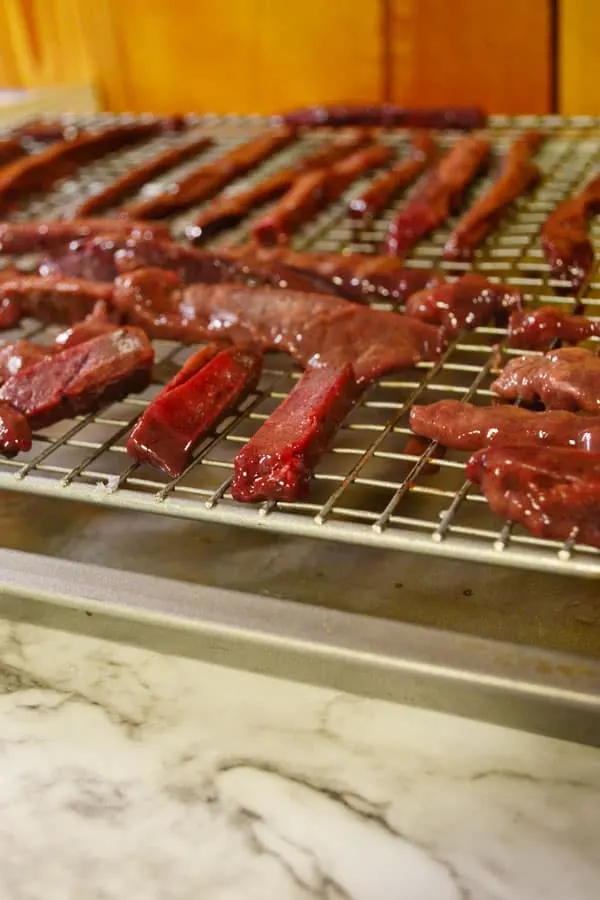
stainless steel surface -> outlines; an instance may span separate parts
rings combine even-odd
[[[0,462],[0,488],[161,514],[447,557],[584,576],[600,576],[600,552],[590,548],[538,539],[492,515],[482,494],[464,479],[465,453],[451,452],[439,463],[440,472],[431,474],[426,463],[435,448],[431,443],[420,456],[406,454],[408,412],[412,403],[456,397],[489,403],[495,345],[505,337],[501,329],[481,328],[474,334],[461,336],[438,363],[423,363],[409,372],[382,378],[366,392],[319,466],[309,500],[299,503],[266,503],[257,508],[234,503],[227,493],[234,454],[293,385],[297,372],[277,354],[270,357],[257,393],[198,450],[193,464],[182,477],[169,482],[153,469],[132,464],[124,450],[125,435],[157,387],[91,416],[60,424],[37,435],[31,453]],[[494,119],[489,130],[499,153],[518,129],[536,124],[549,135],[538,157],[546,177],[536,192],[520,200],[478,254],[475,267],[486,274],[521,287],[532,302],[553,302],[568,307],[574,299],[552,295],[538,240],[539,227],[555,203],[587,179],[600,163],[600,124],[596,119],[523,118],[516,120]],[[390,208],[367,228],[358,228],[346,215],[346,198],[312,221],[296,239],[297,246],[326,250],[374,251],[380,244],[394,209]],[[165,137],[87,167],[76,179],[31,202],[20,216],[55,215],[165,144],[182,138]],[[211,118],[199,123],[220,141],[212,156],[264,126],[260,119]],[[418,245],[408,263],[417,266],[438,266],[447,227]],[[325,136],[312,134],[253,172],[251,180],[259,179]],[[180,362],[188,352],[175,344],[157,343],[158,359]],[[591,313],[600,305],[600,284],[593,282],[585,299]],[[401,131],[383,138],[403,148],[408,135]],[[219,241],[243,240],[249,228],[220,236]],[[176,235],[194,215],[193,210],[173,223]],[[373,294],[373,305],[390,306],[385,297]],[[463,270],[462,264],[441,264],[449,271]],[[473,193],[483,190],[490,178],[481,179]],[[445,136],[442,141],[448,145],[456,136]],[[39,332],[42,341],[51,335]]]
[[[32,617],[31,600],[41,605],[39,620],[46,614],[51,625],[151,647],[228,665],[329,686],[342,690],[434,708],[596,745],[600,744],[600,667],[573,657],[506,645],[356,614],[350,614],[249,594],[176,582],[7,551],[0,551],[0,615],[19,620]],[[30,601],[25,613],[23,600]]]

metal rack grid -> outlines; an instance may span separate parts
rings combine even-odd
[[[31,451],[13,460],[0,459],[0,488],[137,510],[456,558],[586,576],[600,576],[600,552],[587,547],[535,539],[521,528],[494,517],[479,490],[464,479],[464,465],[469,453],[450,452],[432,465],[436,446],[428,442],[416,454],[409,445],[408,413],[411,405],[454,396],[482,404],[489,403],[498,345],[506,335],[502,329],[484,328],[460,336],[437,363],[420,363],[415,369],[380,379],[367,390],[338,433],[334,445],[318,467],[308,501],[299,503],[265,503],[257,507],[236,504],[228,494],[234,454],[292,387],[299,374],[283,356],[269,353],[258,390],[198,448],[193,462],[184,475],[171,481],[151,468],[131,462],[125,451],[126,435],[144,407],[160,388],[159,383],[96,414],[60,423],[37,434]],[[518,130],[536,125],[549,135],[537,158],[546,175],[538,190],[517,202],[478,254],[473,269],[522,288],[530,304],[555,303],[567,308],[575,303],[572,295],[554,295],[538,242],[539,227],[555,204],[600,169],[600,121],[591,118],[523,117],[512,119],[495,117],[488,128],[499,154]],[[348,197],[359,191],[368,178],[353,186],[344,200],[331,206],[296,235],[295,246],[314,250],[374,252],[379,247],[399,199],[369,226],[360,227],[345,214]],[[165,146],[183,138],[164,137],[93,164],[48,194],[32,200],[20,217],[54,216]],[[196,123],[219,140],[212,155],[247,138],[265,124],[260,118],[208,117]],[[416,247],[407,264],[422,267],[442,266],[449,275],[458,274],[469,266],[441,263],[441,254],[450,224]],[[235,184],[232,191],[258,180],[330,135],[312,133]],[[155,342],[158,381],[164,381],[192,350],[169,342]],[[58,330],[29,322],[6,338],[36,335],[36,340],[51,341]],[[583,300],[593,316],[600,304],[600,283],[591,282]],[[252,219],[218,238],[213,244],[244,240]],[[407,147],[408,133],[399,131],[383,136],[401,152]],[[173,221],[173,233],[179,236],[196,209]],[[373,295],[373,307],[392,308],[386,298]],[[472,197],[487,187],[490,175],[476,183]],[[449,146],[458,135],[446,134],[439,141]],[[158,190],[164,182],[146,186],[146,194]],[[600,226],[592,229],[592,237],[600,244]],[[197,163],[187,162],[180,170],[188,170]]]

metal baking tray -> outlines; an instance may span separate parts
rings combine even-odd
[[[256,393],[198,449],[193,465],[179,478],[169,481],[151,468],[132,464],[123,449],[127,432],[157,387],[90,416],[55,426],[38,435],[31,453],[11,461],[0,460],[0,488],[188,518],[454,558],[593,577],[600,575],[600,551],[536,538],[493,515],[480,491],[464,479],[465,453],[451,452],[439,463],[440,471],[433,475],[427,463],[434,447],[431,443],[419,457],[407,453],[408,415],[411,404],[456,397],[489,403],[493,366],[498,365],[495,347],[505,336],[501,329],[482,328],[460,337],[437,363],[422,363],[412,370],[380,379],[363,396],[319,466],[308,501],[295,503],[265,503],[258,507],[236,504],[228,495],[233,456],[292,386],[299,373],[280,354],[271,354]],[[554,296],[538,243],[539,226],[556,203],[585,180],[600,164],[600,125],[593,119],[493,119],[489,131],[499,154],[517,130],[535,124],[549,135],[538,157],[546,176],[538,189],[517,203],[477,256],[475,269],[521,287],[532,303],[553,302],[569,307],[574,298]],[[91,192],[167,144],[186,138],[162,137],[143,146],[113,155],[88,167],[50,193],[34,198],[18,217],[59,216]],[[320,250],[373,252],[379,247],[394,211],[392,206],[367,227],[358,227],[347,215],[347,197],[316,218],[296,238],[296,246]],[[197,124],[218,140],[212,156],[266,127],[264,120],[208,117]],[[448,228],[442,228],[417,246],[408,263],[415,266],[441,265],[452,274],[468,268],[462,264],[441,264],[440,256]],[[233,191],[283,165],[329,135],[312,132],[234,186]],[[156,342],[158,360],[181,362],[189,351],[169,342]],[[600,302],[600,284],[592,283],[585,300],[592,315]],[[215,243],[245,240],[250,222],[222,236]],[[402,151],[409,137],[401,129],[382,136]],[[173,221],[173,232],[178,237],[195,210]],[[50,339],[52,328],[43,334],[34,322],[26,324],[25,334],[37,332],[39,340]],[[373,306],[390,307],[387,298],[373,294]],[[477,182],[473,195],[486,188],[489,177]],[[448,145],[458,137],[450,132],[439,139]],[[145,188],[149,193],[161,187],[159,182]],[[361,189],[358,182],[348,194]]]
[[[455,342],[441,363],[380,380],[365,396],[320,467],[309,502],[248,508],[234,503],[226,496],[232,456],[294,382],[297,372],[277,355],[270,357],[258,393],[201,448],[185,476],[170,483],[152,470],[132,465],[123,448],[127,431],[156,388],[92,415],[40,432],[29,456],[0,462],[3,549],[0,553],[0,613],[111,636],[372,695],[432,706],[595,743],[600,742],[600,615],[595,578],[600,572],[600,554],[588,548],[538,541],[492,516],[478,492],[464,481],[463,455],[449,455],[434,476],[427,471],[428,453],[412,458],[404,452],[407,437],[406,412],[411,402],[463,395],[487,402],[493,346],[504,337],[499,329],[482,329]],[[537,240],[540,223],[555,203],[600,167],[600,119],[494,118],[489,129],[499,152],[517,130],[534,125],[549,133],[539,158],[547,176],[537,192],[519,202],[476,259],[476,269],[522,287],[533,302],[573,303],[572,296],[554,296]],[[78,177],[30,203],[20,216],[56,215],[102,184],[176,139],[165,137],[87,167]],[[296,238],[298,248],[374,251],[394,210],[360,231],[346,217],[344,204],[335,204]],[[195,123],[220,138],[216,153],[265,126],[261,118],[206,117]],[[446,230],[417,246],[410,265],[439,266]],[[264,165],[246,181],[261,177],[327,134],[310,136]],[[164,375],[190,351],[162,341],[156,349]],[[600,301],[600,283],[591,282],[585,301],[592,315]],[[28,321],[21,332],[49,339],[55,332]],[[247,226],[219,237],[216,243],[244,240]],[[383,137],[403,148],[408,133],[399,131]],[[192,217],[192,212],[172,223],[176,235]],[[376,296],[373,304],[386,308],[386,298]],[[56,503],[58,498],[78,500],[79,504]]]

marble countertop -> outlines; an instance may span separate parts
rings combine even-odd
[[[0,896],[5,900],[229,900],[326,898],[330,900],[516,900],[597,900],[600,880],[600,751],[445,715],[341,694],[29,624],[0,621]]]

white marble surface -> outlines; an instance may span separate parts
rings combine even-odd
[[[348,696],[29,625],[0,622],[0,899],[7,900],[247,900],[323,898],[330,900],[515,900],[598,900],[600,879],[600,751],[437,714]]]

